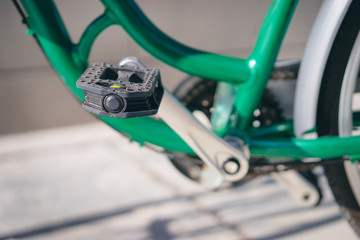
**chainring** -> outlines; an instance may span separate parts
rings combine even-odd
[[[213,108],[215,92],[216,92],[217,82],[191,76],[187,77],[189,78],[184,79],[182,83],[174,90],[174,94],[190,112],[199,111],[203,112],[209,120],[210,119]],[[254,112],[254,116],[252,124],[256,127],[271,125],[284,120],[281,110],[273,95],[271,94],[270,90],[266,89],[258,107]],[[168,153],[168,157],[171,163],[186,177],[196,182],[199,182],[202,168],[204,164],[200,158],[180,153]],[[265,163],[265,159],[255,158],[257,159],[250,159],[250,163],[256,163],[258,164]],[[249,173],[244,180],[247,180],[260,174],[253,174]]]

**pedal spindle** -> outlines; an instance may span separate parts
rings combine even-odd
[[[78,80],[76,86],[84,91],[85,98],[81,106],[86,110],[97,115],[118,118],[127,118],[153,115],[157,113],[164,91],[161,81],[160,71],[156,68],[141,68],[130,66],[118,67],[108,63],[95,63],[90,65]]]

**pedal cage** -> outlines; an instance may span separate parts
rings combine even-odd
[[[85,98],[81,106],[86,110],[97,115],[118,118],[127,118],[153,115],[157,113],[164,91],[161,81],[160,71],[156,68],[142,68],[126,66],[122,67],[114,66],[108,63],[94,63],[89,66],[76,83],[76,86],[84,91]]]

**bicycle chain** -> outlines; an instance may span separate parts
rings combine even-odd
[[[336,163],[345,161],[342,159],[330,159],[325,162],[321,161],[313,162],[282,162],[277,163],[251,164],[250,167],[249,172],[251,171],[253,175],[259,176],[259,175],[290,170],[294,170],[301,171],[309,170],[317,166],[323,166],[321,165]]]

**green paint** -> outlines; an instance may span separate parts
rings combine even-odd
[[[77,47],[77,54],[80,59],[85,62],[88,60],[91,49],[92,46],[98,35],[104,30],[115,23],[111,20],[108,16],[106,12],[100,16],[91,23],[86,29],[82,35],[80,40],[76,47]]]
[[[211,120],[212,128],[215,133],[220,136],[223,136],[229,132],[229,121],[232,117],[233,111],[233,105],[235,100],[236,94],[236,85],[224,82],[220,82],[217,87],[215,96],[214,107],[214,112],[212,113]]]
[[[283,39],[292,16],[297,4],[298,0],[273,0],[269,9],[263,23],[256,43],[252,53],[246,60],[248,66],[251,72],[251,78],[246,83],[238,85],[237,94],[235,102],[235,112],[237,112],[238,121],[237,125],[239,130],[246,130],[248,127],[253,117],[253,113],[260,101],[264,91],[280,48]]]
[[[35,34],[35,32],[31,29],[27,29],[26,32],[26,34],[30,36]]]
[[[340,157],[346,155],[355,155],[359,153],[360,136],[355,136],[351,137],[346,137],[342,138],[336,137],[323,137],[315,139],[280,138],[256,140],[252,139],[249,144],[250,146],[252,156],[265,157],[275,157],[299,159],[304,158],[331,158]]]
[[[354,155],[350,155],[350,157],[349,157],[352,164],[355,164],[359,159],[360,161],[360,154],[352,154]]]

